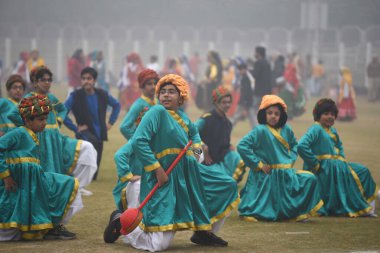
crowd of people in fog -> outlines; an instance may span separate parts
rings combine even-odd
[[[123,234],[123,241],[134,248],[153,252],[165,250],[169,247],[177,231],[190,230],[194,232],[190,239],[193,244],[228,247],[228,242],[217,235],[232,211],[236,209],[242,221],[305,221],[314,216],[375,217],[375,201],[380,192],[368,168],[361,164],[350,162],[345,154],[342,142],[334,125],[335,120],[352,121],[357,117],[355,87],[351,70],[346,67],[341,67],[339,83],[328,85],[322,59],[313,63],[311,56],[302,57],[296,53],[286,55],[276,54],[268,57],[266,47],[258,46],[254,52],[254,59],[238,57],[225,60],[214,50],[208,52],[205,72],[201,68],[203,60],[199,54],[166,59],[164,66],[160,66],[158,56],[152,55],[145,66],[138,52],[132,52],[126,56],[117,82],[111,82],[102,51],[94,51],[86,56],[82,49],[77,49],[67,61],[68,96],[63,103],[50,91],[55,76],[37,50],[22,52],[5,84],[7,95],[0,100],[0,241],[38,239],[74,239],[77,235],[67,230],[65,225],[73,215],[83,208],[82,197],[93,195],[86,187],[101,176],[100,169],[104,141],[108,141],[108,132],[116,122],[121,110],[126,112],[119,129],[126,142],[113,156],[117,172],[117,182],[113,191],[115,207],[107,224],[102,223],[105,243],[113,243]],[[288,122],[304,113],[307,100],[313,96],[318,98],[311,115],[314,122],[298,142]],[[139,226],[129,233],[125,234],[124,210],[138,206],[157,182],[159,187],[154,196],[143,208],[143,217]],[[379,100],[380,64],[375,56],[368,67],[369,89],[369,102]],[[243,119],[248,119],[251,128],[235,147],[231,142],[232,129]],[[168,168],[189,141],[193,143],[171,174],[165,174]],[[196,122],[192,122],[186,112],[192,105],[204,112]],[[64,135],[61,130],[63,125],[75,133],[75,139]],[[299,155],[305,161],[302,169],[293,168]],[[119,91],[117,99],[111,94],[113,87]],[[239,182],[245,184],[238,194]],[[241,181],[247,172],[246,182]]]

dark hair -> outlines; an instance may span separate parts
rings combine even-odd
[[[258,54],[263,58],[267,57],[266,56],[266,50],[265,48],[261,46],[257,46],[255,49],[256,53]]]
[[[11,75],[6,82],[6,87],[7,91],[9,91],[14,83],[19,82],[21,83],[25,91],[26,85],[26,84],[24,80],[20,75],[16,74],[12,75]]]
[[[316,102],[314,109],[313,108],[313,113],[314,121],[319,121],[322,114],[326,112],[333,112],[335,116],[336,119],[338,115],[338,109],[336,103],[331,99],[327,98],[323,98]]]
[[[53,74],[48,68],[44,67],[40,67],[42,68],[38,68],[35,72],[30,74],[30,78],[32,82],[36,82],[40,79],[46,74],[50,76],[51,79],[53,76]]]
[[[86,67],[83,69],[82,70],[80,75],[81,77],[85,74],[89,74],[94,78],[92,79],[96,80],[98,75],[97,71],[94,68],[90,67]]]
[[[259,110],[257,117],[259,124],[267,124],[266,115],[266,111],[269,107],[274,106],[276,106],[280,111],[280,118],[278,122],[274,127],[275,128],[281,128],[286,124],[287,120],[287,114],[284,109],[279,103],[272,105],[264,109]]]
[[[165,82],[167,83],[162,84],[159,89],[159,91],[157,95],[158,96],[159,96],[159,92],[160,92],[162,88],[168,85],[173,85],[178,93],[179,94],[181,94],[179,88],[178,90],[177,86],[170,82]]]

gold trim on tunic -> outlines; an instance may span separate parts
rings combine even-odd
[[[282,128],[278,129],[275,129],[268,125],[265,126],[269,129],[269,130],[280,143],[289,151],[290,151],[290,147],[287,141],[282,137],[280,133],[281,129]]]
[[[76,146],[75,150],[74,159],[72,164],[68,170],[67,175],[71,175],[74,169],[77,164],[79,156],[81,146],[82,142],[82,140],[78,140]]]

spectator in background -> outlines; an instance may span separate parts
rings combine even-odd
[[[367,75],[369,80],[368,95],[368,101],[373,102],[375,102],[380,96],[380,64],[379,60],[377,56],[375,56],[369,64],[367,68]]]
[[[21,52],[20,51],[19,59],[14,66],[13,71],[12,69],[12,74],[16,74],[20,75],[23,79],[24,80],[28,83],[30,82],[29,75],[28,67],[27,66],[27,62],[29,57],[29,53],[25,51]]]
[[[139,54],[132,52],[126,58],[125,65],[122,70],[121,77],[118,83],[119,93],[119,100],[122,108],[128,111],[133,102],[141,95],[138,84],[137,76],[144,68],[143,63],[141,59]]]
[[[85,66],[85,57],[82,49],[76,49],[74,53],[70,59],[68,60],[67,71],[68,77],[69,93],[74,90],[79,89],[81,86],[81,76],[80,74],[82,70]]]
[[[266,58],[266,50],[263,46],[258,46],[255,50],[255,55],[256,61],[254,65],[253,74],[253,76],[255,80],[255,88],[253,93],[254,95],[253,101],[255,109],[257,109],[262,97],[262,96],[267,95],[272,93],[272,84],[271,86],[272,77],[271,68],[269,63]]]
[[[151,55],[150,57],[150,61],[147,65],[147,68],[150,69],[151,69],[158,73],[161,73],[161,68],[158,62],[158,57],[155,55]]]
[[[233,126],[239,121],[248,118],[252,129],[257,124],[255,107],[253,105],[253,90],[255,90],[255,81],[252,74],[248,69],[246,63],[241,63],[237,66],[240,73],[240,96],[237,109],[234,115],[231,120]]]
[[[201,63],[201,59],[198,52],[194,52],[193,56],[190,58],[189,62],[191,71],[194,77],[196,83],[198,81],[199,75],[199,67]]]
[[[45,60],[39,55],[39,51],[35,49],[30,52],[30,56],[27,62],[27,66],[29,73],[33,68],[37,67],[40,67],[45,65]]]
[[[313,65],[312,70],[312,76],[311,95],[314,96],[320,96],[323,88],[323,79],[325,76],[325,70],[323,65],[323,61],[320,59],[319,59],[317,64]]]
[[[100,88],[106,91],[109,91],[109,85],[107,81],[107,73],[106,64],[104,60],[103,52],[101,51],[97,51],[95,57],[95,61],[93,64],[93,68],[97,71],[98,75],[97,82],[97,88]]]

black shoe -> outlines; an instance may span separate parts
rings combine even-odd
[[[51,240],[57,239],[64,240],[69,240],[74,239],[76,238],[76,234],[68,231],[64,226],[65,225],[62,224],[55,226],[53,229],[49,230],[47,234],[44,237],[44,239]]]
[[[228,242],[223,240],[223,239],[215,235],[214,233],[206,231],[196,231],[190,239],[191,241],[192,242],[199,245],[208,246],[217,246],[224,247],[228,246]]]
[[[122,212],[120,210],[116,210],[111,213],[111,214],[108,226],[106,228],[103,235],[104,241],[107,243],[112,243],[116,241],[120,236],[121,235],[120,231],[121,227],[120,218]]]

